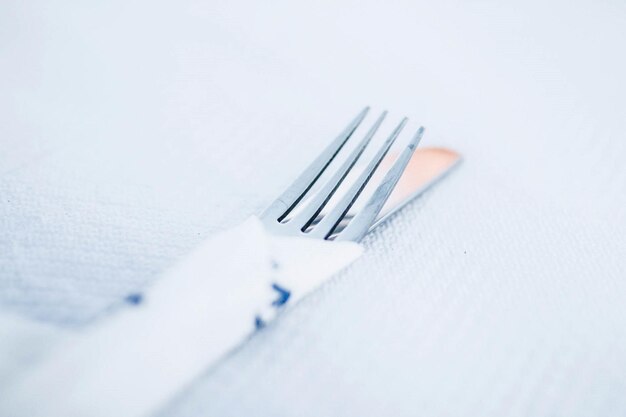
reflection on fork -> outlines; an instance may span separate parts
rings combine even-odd
[[[380,166],[383,159],[407,122],[407,117],[399,123],[337,203],[320,218],[319,216],[356,164],[385,118],[386,112],[382,113],[369,130],[329,180],[314,194],[312,188],[342,149],[366,116],[369,108],[365,108],[344,130],[278,198],[259,216],[270,233],[293,236],[302,236],[320,239],[330,239],[359,242],[374,223],[405,169],[424,133],[424,128],[420,127],[403,150],[364,205],[354,214],[349,212],[374,174]]]

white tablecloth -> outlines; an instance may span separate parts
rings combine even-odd
[[[0,14],[0,302],[4,310],[61,327],[85,326],[114,311],[126,294],[149,285],[157,275],[213,232],[237,223],[266,205],[363,105],[389,109],[391,118],[411,117],[410,129],[426,125],[425,144],[449,146],[464,153],[465,164],[437,188],[409,206],[366,240],[367,252],[358,262],[261,332],[187,389],[163,412],[163,416],[478,415],[626,415],[626,143],[624,139],[626,6],[619,2],[527,2],[510,6],[494,2],[317,2],[312,6],[289,2],[111,1],[100,5],[66,1],[8,1]]]

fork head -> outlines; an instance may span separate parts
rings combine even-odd
[[[399,179],[423,135],[425,129],[421,126],[398,157],[383,179],[362,209],[351,218],[347,226],[338,235],[333,235],[334,230],[346,215],[363,190],[407,122],[406,117],[401,121],[381,146],[355,181],[321,220],[316,220],[321,211],[326,206],[348,174],[352,170],[385,118],[386,112],[382,113],[347,158],[318,191],[313,192],[312,188],[352,136],[357,128],[363,121],[369,110],[365,108],[352,121],[322,152],[300,175],[259,217],[270,233],[281,235],[298,236],[325,239],[360,241],[370,228]],[[303,206],[294,210],[305,197],[309,197]],[[293,213],[292,218],[287,217]]]

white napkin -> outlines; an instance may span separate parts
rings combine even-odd
[[[75,338],[59,344],[48,357],[20,378],[18,382],[4,392],[0,407],[0,415],[23,416],[103,416],[132,417],[150,414],[210,365],[275,316],[287,302],[292,303],[358,257],[362,249],[357,243],[317,241],[312,239],[277,237],[266,234],[259,220],[253,217],[237,227],[212,237],[179,264],[168,272],[148,292],[129,297],[130,307]]]

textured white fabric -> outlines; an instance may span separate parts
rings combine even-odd
[[[626,7],[620,2],[526,2],[512,6],[493,2],[319,2],[306,6],[283,2],[109,2],[98,6],[67,2],[8,2],[0,16],[3,64],[0,68],[1,157],[0,162],[0,299],[5,309],[62,326],[86,325],[111,311],[127,293],[143,287],[211,232],[237,223],[267,204],[364,104],[390,108],[392,117],[411,116],[410,130],[423,123],[428,129],[423,143],[449,146],[462,152],[466,161],[458,171],[367,239],[367,252],[357,263],[297,306],[186,390],[162,414],[166,416],[312,415],[626,415],[626,184],[624,127]]]
[[[13,371],[18,374],[7,388],[0,392],[0,415],[31,417],[141,417],[153,414],[203,371],[236,348],[258,329],[269,323],[289,305],[296,302],[356,259],[364,251],[356,242],[330,242],[323,240],[268,235],[258,218],[251,216],[247,221],[238,226],[212,236],[165,273],[146,291],[131,298],[128,308],[75,335],[47,353],[34,352],[29,356],[42,359],[26,372]],[[13,320],[0,322],[0,332],[7,328],[21,339],[21,345],[28,352],[41,336],[33,329]],[[15,353],[8,351],[8,358],[0,355],[0,372],[9,358],[14,361]]]

